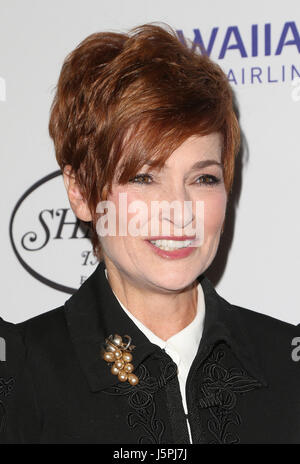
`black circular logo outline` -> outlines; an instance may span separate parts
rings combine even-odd
[[[29,274],[42,283],[50,287],[65,293],[71,294],[76,293],[77,289],[63,285],[46,278],[40,274],[28,265],[21,256],[18,251],[15,245],[13,237],[13,224],[15,216],[18,210],[23,202],[32,192],[45,183],[54,178],[62,174],[61,170],[57,170],[52,172],[33,184],[30,188],[28,188],[18,201],[15,206],[12,213],[9,224],[9,234],[12,247],[17,258],[20,263]]]

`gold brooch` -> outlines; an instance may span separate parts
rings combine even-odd
[[[138,377],[133,373],[134,367],[132,363],[132,356],[131,351],[136,347],[131,344],[131,337],[128,335],[124,335],[122,339],[121,335],[115,334],[114,336],[112,335],[105,339],[105,346],[103,354],[103,358],[111,367],[111,373],[118,376],[118,379],[122,382],[128,381],[132,385],[137,385],[139,381]],[[128,341],[123,342],[123,338]]]

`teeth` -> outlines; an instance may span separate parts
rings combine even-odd
[[[182,248],[188,247],[192,242],[191,240],[187,240],[183,241],[181,240],[177,241],[173,240],[154,240],[156,241],[151,241],[151,243],[163,250],[170,251],[171,251]]]

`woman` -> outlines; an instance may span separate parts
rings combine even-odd
[[[2,376],[3,388],[12,381],[10,391],[2,398],[3,411],[2,442],[68,443],[271,443],[300,441],[299,365],[291,357],[291,344],[298,331],[294,326],[246,309],[233,306],[218,295],[205,274],[217,252],[232,184],[235,158],[239,145],[239,128],[233,107],[231,90],[225,75],[219,67],[207,58],[182,45],[171,30],[153,25],[145,25],[132,30],[129,34],[101,33],[90,35],[67,57],[62,68],[51,112],[50,129],[72,209],[78,218],[91,224],[94,251],[100,262],[94,273],[63,306],[13,326],[3,322],[3,327],[10,332],[7,342],[11,357]]]

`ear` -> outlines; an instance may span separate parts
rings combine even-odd
[[[92,216],[87,204],[80,191],[78,184],[76,183],[75,176],[72,172],[72,168],[71,165],[66,165],[63,171],[64,184],[66,188],[70,204],[72,209],[74,213],[80,220],[88,222],[92,220]]]

